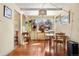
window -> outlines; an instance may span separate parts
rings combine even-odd
[[[58,24],[68,24],[69,22],[69,15],[61,15],[63,16],[59,15],[55,18],[57,19],[54,21]]]

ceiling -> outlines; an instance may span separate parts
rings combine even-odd
[[[17,6],[21,9],[23,10],[22,11],[24,11],[25,15],[38,15],[39,11],[37,10],[42,9],[47,9],[47,14],[47,15],[51,16],[49,15],[56,15],[61,13],[61,10],[53,10],[52,9],[56,9],[61,8],[65,9],[70,6],[79,5],[79,4],[75,3],[77,4],[67,3],[16,3]],[[50,7],[51,10],[48,10]],[[26,10],[24,10],[22,9],[24,9]],[[28,9],[28,10],[27,11],[27,9]]]

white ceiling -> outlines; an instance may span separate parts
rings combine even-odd
[[[57,8],[55,7],[64,8],[62,7],[67,6],[72,5],[72,6],[76,4],[77,6],[77,3],[16,3],[18,7],[19,6],[21,8]]]
[[[65,8],[69,6],[79,5],[79,4],[75,3],[77,4],[65,3],[61,4],[63,3],[52,3],[54,4],[50,3],[16,3],[16,5],[20,8]],[[23,10],[26,16],[27,15],[38,15],[39,11],[38,13],[38,10]],[[50,10],[48,10],[47,13],[47,15],[56,15],[62,13],[60,11]]]

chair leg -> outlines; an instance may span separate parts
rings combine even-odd
[[[63,44],[63,48],[64,52],[63,50],[64,56],[66,51],[65,47],[65,43]]]
[[[60,44],[60,52],[61,54],[61,49],[62,47],[60,42]]]
[[[55,52],[57,55],[57,41],[56,43],[56,47],[55,50],[56,48]]]

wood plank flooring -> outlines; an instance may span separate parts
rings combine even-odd
[[[54,56],[58,55],[59,56],[63,56],[64,54],[63,55],[63,50],[59,50],[61,51],[57,54],[56,52],[55,54],[55,48],[53,46],[51,49],[51,53],[49,53],[49,48],[48,41],[31,41],[33,42],[29,42],[31,43],[26,45],[21,46],[17,46],[16,49],[9,54],[7,55],[10,56]]]

